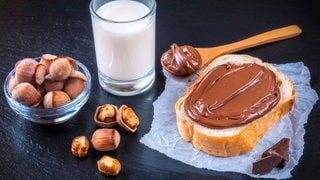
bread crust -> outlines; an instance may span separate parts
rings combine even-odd
[[[185,95],[179,98],[175,105],[177,127],[179,132],[184,140],[192,143],[194,147],[211,155],[225,157],[234,156],[248,152],[252,150],[257,142],[286,114],[292,109],[295,100],[296,94],[293,84],[289,78],[284,74],[276,69],[270,64],[262,62],[260,59],[246,55],[229,54],[220,57],[216,59],[206,67],[195,81],[186,91]],[[223,129],[211,129],[196,123],[189,118],[188,117],[184,110],[184,101],[193,90],[195,86],[199,83],[206,73],[214,67],[228,62],[240,65],[246,63],[255,63],[267,67],[276,74],[277,81],[281,82],[279,86],[281,98],[278,104],[269,112],[263,116],[247,124],[242,126]]]

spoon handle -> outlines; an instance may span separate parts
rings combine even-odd
[[[212,61],[212,60],[221,55],[231,53],[242,50],[254,47],[265,44],[282,40],[294,37],[299,35],[302,31],[298,26],[294,25],[290,25],[285,27],[265,32],[236,42],[224,45],[214,47],[206,48],[196,48],[196,49],[199,53],[201,55],[202,61],[202,65],[206,65]]]

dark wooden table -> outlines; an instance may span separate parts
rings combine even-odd
[[[177,1],[165,0],[158,0],[157,6],[156,70],[157,74],[156,81],[152,88],[143,94],[131,97],[120,97],[109,94],[103,91],[98,84],[91,23],[89,12],[89,0],[41,0],[18,1],[14,0],[0,0],[0,71],[1,83],[17,61],[25,57],[35,57],[45,53],[62,54],[76,58],[88,67],[92,75],[92,89],[90,98],[81,111],[70,121],[59,125],[51,126],[38,125],[16,115],[9,107],[1,90],[0,123],[0,179],[104,179],[106,176],[100,174],[96,167],[96,161],[104,154],[108,154],[118,158],[123,166],[121,173],[114,178],[125,179],[145,178],[160,179],[178,178],[191,179],[246,179],[251,177],[241,174],[210,171],[193,167],[172,159],[143,145],[139,141],[142,136],[149,132],[153,117],[153,103],[164,89],[165,81],[160,64],[160,55],[174,42],[181,45],[188,44],[198,47],[213,46],[231,42],[262,32],[276,28],[293,24],[299,25],[303,31],[302,35],[292,39],[239,52],[259,57],[265,61],[276,64],[291,62],[303,61],[311,73],[311,85],[319,94],[320,90],[320,9],[314,1],[293,0],[271,0],[265,1],[245,0],[241,1],[231,0],[216,1],[208,0],[181,0]],[[118,149],[108,153],[100,153],[90,149],[88,156],[82,160],[71,155],[70,146],[73,137],[79,135],[85,135],[90,138],[93,132],[97,128],[93,122],[93,116],[96,106],[110,102],[116,105],[125,104],[134,108],[140,117],[141,123],[138,130],[134,135],[119,129],[122,136],[122,140]],[[303,155],[292,172],[294,179],[310,179],[320,177],[319,167],[320,157],[320,104],[316,103],[305,126],[305,143]]]

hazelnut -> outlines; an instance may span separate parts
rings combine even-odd
[[[56,58],[57,60],[57,56],[56,55],[48,54],[44,54],[41,56],[40,63],[46,66],[46,74],[50,73],[49,72],[49,69],[52,63]]]
[[[128,131],[133,133],[134,132],[136,131],[139,124],[139,118],[136,114],[133,109],[125,105],[122,105],[119,109],[117,113],[117,120],[118,124]]]
[[[45,91],[46,93],[52,91],[62,91],[64,86],[64,82],[62,81],[56,81],[52,78],[50,74],[46,75],[45,79],[42,85],[44,89],[44,93]]]
[[[117,175],[120,171],[121,169],[121,165],[120,161],[115,158],[109,157],[111,156],[103,155],[102,158],[97,161],[97,167],[99,171],[99,172],[104,174],[113,176]]]
[[[13,98],[20,103],[24,105],[29,106],[35,107],[39,105],[41,103],[42,97],[41,95],[34,86],[29,83],[25,82],[24,82],[17,85],[13,88],[11,93]]]
[[[44,96],[43,100],[43,104],[44,108],[50,108],[60,106],[69,103],[71,100],[69,96],[65,92],[61,91],[50,91]]]
[[[13,88],[18,84],[15,78],[15,76],[11,76],[9,80],[8,86],[9,88],[9,92],[12,92]]]
[[[98,129],[93,133],[91,141],[93,146],[95,150],[100,151],[109,151],[117,149],[118,146],[120,142],[120,136],[119,132],[115,129],[101,128],[102,129]]]
[[[36,71],[35,75],[34,80],[37,85],[41,85],[44,81],[46,73],[46,67],[42,64],[38,63],[37,68],[36,66]]]
[[[78,65],[75,59],[72,58],[67,56],[64,56],[69,62],[73,70],[77,71],[78,69]]]
[[[76,98],[83,90],[85,86],[86,80],[87,80],[84,74],[79,71],[72,71],[72,72],[68,78],[67,79],[65,83],[64,90],[71,98]]]
[[[71,145],[71,151],[74,156],[79,157],[83,157],[88,153],[89,147],[89,141],[87,137],[85,136],[78,136],[74,138]]]
[[[36,84],[35,83],[39,85],[44,81],[44,79],[46,72],[46,67],[43,65],[39,63],[34,59],[30,58],[24,58],[16,63],[15,68],[15,75],[16,81],[18,84],[23,82],[27,82],[32,84]]]
[[[101,127],[111,127],[117,124],[116,118],[117,108],[117,107],[111,104],[103,104],[105,105],[98,106],[96,109],[94,117],[94,120],[97,125]]]
[[[53,79],[59,81],[67,79],[71,73],[72,68],[69,62],[66,58],[59,58],[55,60],[51,63],[49,70],[49,73]]]

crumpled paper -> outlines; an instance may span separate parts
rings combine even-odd
[[[165,89],[163,92],[153,104],[154,108],[154,115],[150,131],[140,139],[140,142],[151,148],[156,150],[172,158],[198,168],[206,168],[212,170],[226,172],[236,172],[246,174],[253,177],[270,178],[282,179],[291,177],[291,171],[297,165],[299,160],[303,153],[304,145],[304,136],[305,132],[304,125],[307,121],[310,112],[318,99],[318,94],[310,87],[310,73],[308,68],[301,62],[296,63],[280,64],[273,64],[276,68],[286,74],[292,81],[295,87],[297,95],[293,110],[285,116],[259,141],[251,152],[238,156],[225,158],[212,156],[205,153],[194,148],[192,144],[183,140],[178,131],[175,118],[174,104],[184,94],[186,89],[198,75],[194,75],[183,78],[173,76],[165,71],[162,71],[166,77]],[[283,170],[275,168],[270,173],[263,175],[256,175],[252,174],[252,163],[259,159],[264,151],[282,139],[284,137],[290,138],[289,157],[289,162]]]

